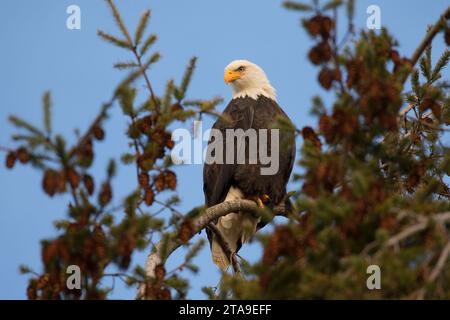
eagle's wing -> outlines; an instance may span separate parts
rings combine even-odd
[[[206,205],[209,207],[219,203],[224,200],[231,185],[233,176],[236,168],[236,161],[231,164],[225,164],[226,146],[226,129],[241,129],[246,130],[250,128],[252,124],[254,115],[254,106],[236,103],[236,101],[232,100],[225,109],[222,116],[217,120],[213,126],[213,128],[221,131],[223,139],[223,164],[214,163],[210,164],[205,163],[203,173],[203,187]],[[208,143],[208,149],[211,144],[211,139]],[[233,145],[236,149],[237,142]],[[233,151],[236,157],[236,150]]]
[[[281,129],[280,138],[280,168],[282,168],[282,174],[280,178],[278,178],[282,180],[281,184],[284,186],[286,192],[286,188],[290,177],[292,172],[295,161],[296,151],[295,132],[288,129]],[[288,199],[280,199],[284,201],[286,213],[288,213],[293,210],[291,201]],[[289,122],[292,123],[288,116],[287,116],[282,109],[282,117]],[[258,229],[265,225],[263,224],[258,225]]]
[[[205,200],[207,206],[209,207],[222,202],[225,200],[237,199],[241,197],[239,189],[232,189],[233,179],[237,167],[235,160],[232,164],[225,164],[226,151],[226,129],[239,129],[246,130],[250,128],[252,124],[254,115],[254,106],[250,106],[244,103],[237,103],[233,99],[225,109],[221,118],[218,119],[213,126],[213,129],[220,130],[223,140],[223,150],[222,154],[224,163],[205,163],[203,175]],[[214,222],[230,246],[230,249],[235,253],[238,249],[238,240],[241,236],[242,226],[247,220],[238,213],[230,213],[226,216],[215,220]],[[206,229],[207,234],[211,249],[212,257],[215,264],[219,266],[222,270],[226,270],[230,262],[226,255],[210,230]],[[235,142],[233,151],[236,158],[236,148],[238,144]],[[211,145],[211,138],[208,144],[208,149]],[[224,229],[223,222],[228,226]],[[223,223],[219,223],[221,218]]]
[[[289,180],[293,167],[295,160],[296,153],[295,132],[291,130],[285,128],[281,128],[280,141],[280,168],[285,171],[282,172],[283,185],[286,186]],[[281,117],[286,121],[292,124],[292,122],[282,109],[280,107],[281,113]],[[294,128],[293,124],[291,128]]]

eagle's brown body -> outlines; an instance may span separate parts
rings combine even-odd
[[[236,164],[235,160],[233,164],[204,164],[204,190],[206,205],[209,207],[227,200],[255,198],[264,195],[269,196],[268,206],[279,204],[286,196],[286,186],[291,173],[295,157],[295,137],[292,131],[279,129],[279,169],[274,175],[261,175],[261,166],[267,167],[269,165],[262,165],[259,161],[255,164],[249,164],[248,155],[244,164]],[[283,117],[285,121],[291,121],[275,101],[260,94],[256,100],[250,97],[238,98],[233,99],[224,110],[223,117],[216,121],[213,128],[221,131],[224,138],[226,137],[225,129],[240,129],[247,130],[251,128],[256,130],[277,128],[278,119]],[[231,213],[216,221],[217,228],[224,234],[233,252],[237,252],[243,243],[249,240],[256,230],[260,219],[246,213]],[[212,234],[208,232],[214,262],[224,269],[229,265],[229,257],[224,256],[223,252]],[[270,151],[270,131],[268,131],[269,143],[266,150]],[[245,140],[246,146],[247,154],[249,149],[248,140]],[[225,138],[224,149],[224,161],[227,142]],[[235,141],[233,154],[237,154]],[[258,149],[260,145],[258,140]]]

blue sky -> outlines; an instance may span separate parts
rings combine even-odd
[[[156,92],[160,94],[170,77],[178,82],[190,57],[196,54],[199,60],[188,94],[188,98],[208,98],[221,95],[227,102],[232,94],[223,82],[223,69],[231,60],[244,58],[255,62],[265,70],[272,84],[277,90],[279,103],[298,126],[315,125],[316,121],[309,114],[311,97],[319,93],[329,99],[316,83],[316,70],[305,58],[312,42],[299,25],[299,14],[281,8],[281,1],[241,0],[213,1],[203,0],[116,1],[128,26],[133,30],[141,13],[149,7],[153,11],[149,29],[160,37],[155,47],[162,55],[162,60],[151,69],[149,75]],[[99,39],[96,34],[98,28],[118,35],[107,5],[101,0],[42,0],[36,1],[14,0],[1,0],[0,5],[0,117],[0,146],[12,146],[8,138],[15,131],[7,121],[8,114],[16,114],[38,125],[42,124],[41,95],[46,90],[52,90],[54,106],[53,110],[54,130],[74,141],[73,129],[79,128],[83,131],[96,114],[102,102],[106,102],[124,74],[111,67],[116,61],[132,59],[127,52],[115,48]],[[41,175],[29,167],[16,166],[14,171],[7,171],[2,164],[0,170],[0,299],[25,299],[27,276],[19,275],[18,266],[24,263],[40,271],[40,240],[56,235],[51,221],[64,216],[68,198],[60,196],[51,199],[41,192]],[[432,24],[448,4],[447,0],[419,1],[400,0],[396,1],[356,1],[355,20],[357,28],[366,28],[366,8],[373,3],[381,7],[381,21],[399,41],[401,54],[410,56],[425,32],[427,24]],[[127,121],[116,106],[106,124],[107,141],[97,145],[93,172],[99,179],[104,176],[105,163],[112,157],[117,158],[129,149],[124,133]],[[183,199],[178,209],[183,212],[203,203],[201,165],[190,165],[177,168],[180,194]],[[219,272],[210,259],[209,250],[206,246],[196,260],[202,269],[196,277],[186,273],[191,280],[190,298],[205,298],[199,289],[204,286],[215,286],[219,280]],[[120,166],[113,188],[118,200],[135,186],[135,177],[131,167]],[[76,3],[81,9],[81,30],[67,30],[66,25],[66,7]],[[134,292],[117,281],[112,298],[127,299],[134,298]],[[244,246],[240,254],[251,261],[259,257],[261,248],[256,244]],[[441,34],[434,45],[434,58],[445,49]],[[147,255],[143,252],[133,256],[133,264],[143,264]],[[182,259],[181,251],[168,261],[168,270]],[[205,129],[211,125],[211,120],[204,122]],[[449,80],[448,68],[443,76]]]

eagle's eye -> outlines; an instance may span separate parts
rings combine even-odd
[[[240,66],[237,70],[241,72],[245,71],[245,67],[244,66]]]

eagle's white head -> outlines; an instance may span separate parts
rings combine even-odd
[[[232,86],[233,98],[245,97],[247,96],[256,100],[260,94],[261,95],[276,101],[276,94],[275,90],[271,85],[264,71],[258,65],[246,60],[235,60],[226,66],[224,73],[224,81]]]

